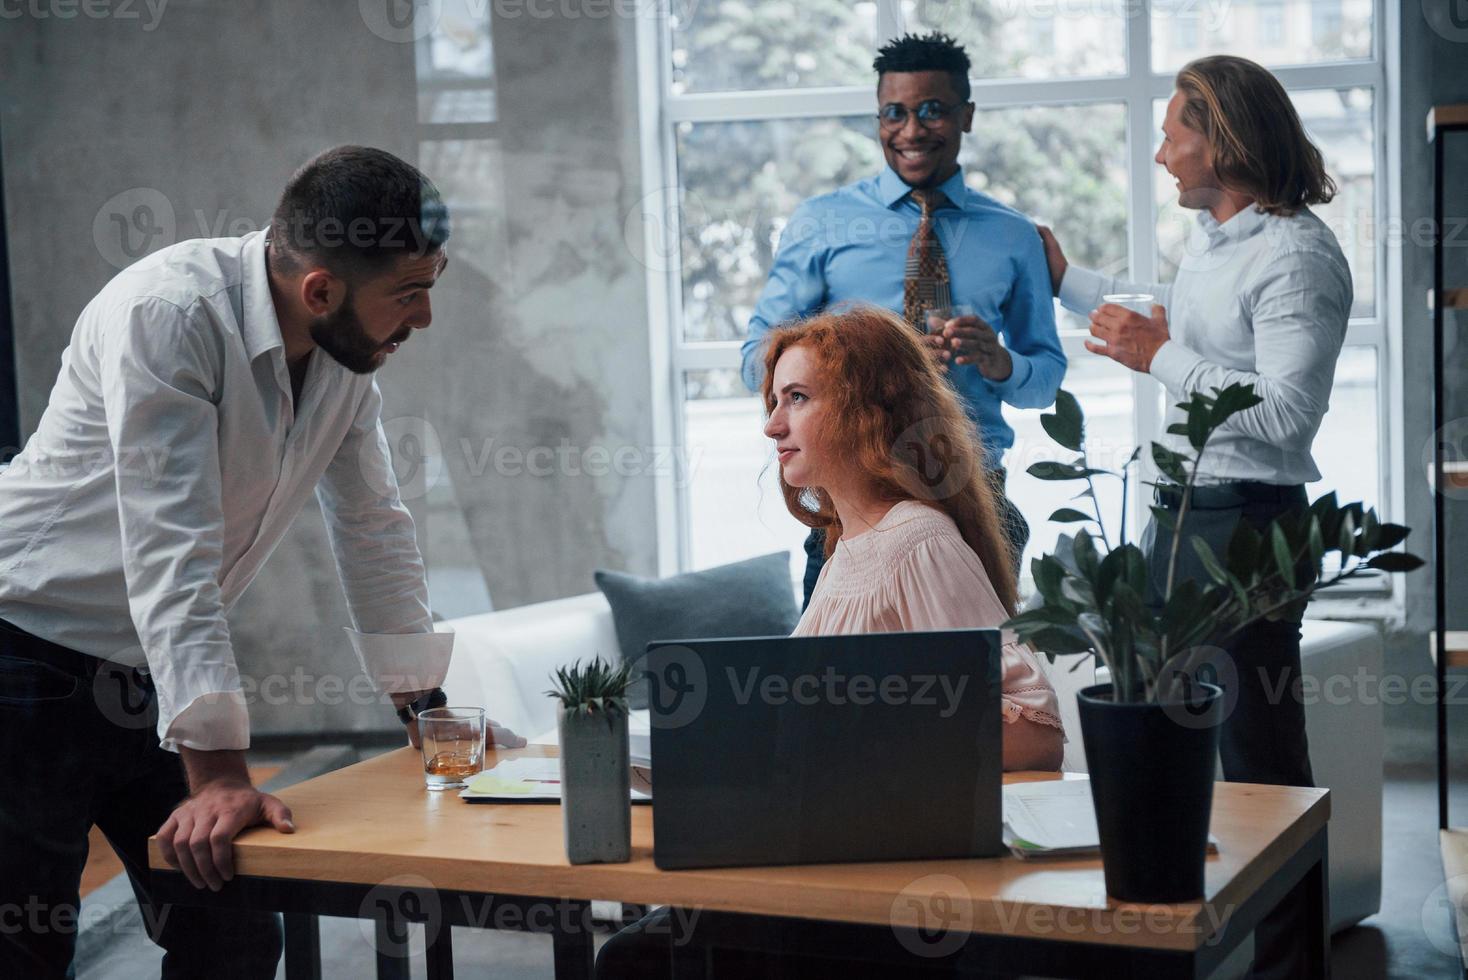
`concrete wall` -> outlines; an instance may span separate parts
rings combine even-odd
[[[361,6],[348,0],[301,4],[172,0],[157,19],[140,3],[134,20],[21,16],[0,21],[0,99],[23,434],[35,427],[76,314],[125,258],[109,218],[147,204],[165,227],[150,248],[178,239],[260,226],[291,169],[315,151],[341,141],[367,142],[420,161],[458,209],[452,268],[434,294],[436,325],[397,355],[381,376],[393,438],[432,434],[443,451],[408,488],[429,560],[437,607],[449,615],[507,606],[589,590],[596,565],[652,573],[656,554],[643,271],[624,247],[621,221],[642,194],[637,163],[633,23],[618,17],[577,16],[574,5],[550,5],[551,17],[502,17],[493,24],[499,122],[458,145],[418,143],[412,44],[389,42],[365,27]],[[348,675],[353,669],[337,628],[346,618],[318,517],[311,507],[232,619],[243,667],[254,674],[287,673],[297,662]],[[1451,0],[1425,0],[1390,11],[1400,22],[1401,217],[1404,230],[1432,213],[1423,117],[1430,104],[1468,100],[1468,45],[1446,14]],[[1430,253],[1409,234],[1394,236],[1390,259],[1403,267],[1402,301],[1391,328],[1406,370],[1392,396],[1404,405],[1404,428],[1394,453],[1415,551],[1430,550],[1431,500],[1420,461],[1430,425],[1431,321],[1420,300],[1431,281]],[[257,731],[343,730],[388,723],[383,710],[290,703],[255,706]],[[1393,673],[1422,671],[1433,606],[1430,569],[1406,578],[1408,630],[1394,641]],[[1456,554],[1468,554],[1462,500],[1449,503]],[[626,464],[595,476],[597,453],[620,451]],[[1468,402],[1460,394],[1448,418],[1468,416]],[[1452,388],[1468,392],[1460,371]]]
[[[652,573],[657,549],[651,480],[645,475],[590,477],[580,465],[496,466],[497,449],[646,447],[651,441],[643,271],[621,243],[621,220],[639,197],[631,21],[559,16],[494,24],[500,123],[489,139],[423,146],[423,169],[449,168],[449,205],[477,213],[451,244],[452,266],[434,293],[435,325],[396,355],[379,376],[396,449],[406,434],[436,433],[445,452],[426,467],[435,480],[412,477],[414,459],[400,460],[440,609],[449,615],[526,603],[590,590],[597,565]],[[34,430],[79,310],[123,263],[175,240],[261,228],[290,172],[313,153],[344,141],[376,145],[420,163],[413,46],[370,31],[356,0],[304,3],[173,1],[156,18],[140,3],[135,19],[21,15],[0,21],[0,98],[22,436]],[[312,504],[230,619],[242,671],[261,678],[303,666],[311,676],[357,673],[339,627],[348,621],[319,515]],[[344,704],[309,682],[251,708],[256,732],[346,731],[396,726],[386,707]],[[113,214],[135,224],[125,247]]]

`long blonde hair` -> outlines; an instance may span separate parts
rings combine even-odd
[[[761,391],[767,414],[777,407],[772,382],[777,361],[785,351],[800,344],[813,352],[829,403],[820,435],[837,457],[847,460],[875,486],[878,497],[884,501],[921,500],[941,509],[953,519],[963,539],[979,558],[1005,610],[1013,614],[1017,593],[1010,549],[999,525],[993,487],[984,466],[980,433],[911,326],[887,310],[859,305],[840,312],[824,314],[772,331],[764,353],[764,378]],[[830,557],[843,531],[831,497],[824,489],[788,486],[781,473],[780,484],[787,508],[799,522],[825,531],[825,554]]]
[[[1260,211],[1289,217],[1306,205],[1330,202],[1336,192],[1336,185],[1326,172],[1320,151],[1309,139],[1293,105],[1279,81],[1263,67],[1247,59],[1227,54],[1199,58],[1185,65],[1176,75],[1175,86],[1184,97],[1182,122],[1205,137],[1212,152],[1213,170],[1224,185],[1250,194]]]

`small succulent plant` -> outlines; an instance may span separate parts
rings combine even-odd
[[[557,668],[552,678],[553,688],[545,692],[547,696],[557,699],[578,718],[602,715],[611,723],[616,714],[626,715],[628,711],[627,691],[631,678],[631,664],[625,662],[615,667],[598,656],[584,665],[579,660],[570,666]]]

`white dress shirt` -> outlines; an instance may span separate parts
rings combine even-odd
[[[1104,294],[1147,292],[1166,308],[1170,338],[1155,354],[1150,373],[1165,386],[1169,402],[1163,429],[1186,418],[1175,403],[1232,383],[1253,383],[1263,403],[1231,418],[1210,440],[1199,467],[1199,484],[1251,480],[1288,486],[1320,479],[1310,448],[1329,403],[1336,362],[1345,338],[1353,293],[1347,262],[1332,231],[1306,207],[1290,217],[1269,215],[1251,206],[1221,224],[1202,210],[1172,286],[1128,283],[1070,265],[1058,294],[1064,307],[1085,315],[1100,305]],[[1170,449],[1195,456],[1185,436],[1164,434],[1159,440]]]
[[[311,354],[298,406],[295,402],[266,272],[264,231],[240,238],[187,241],[159,251],[117,275],[81,312],[37,432],[0,478],[0,617],[37,636],[80,652],[149,671],[158,702],[158,731],[164,748],[243,749],[249,745],[248,717],[226,617],[314,491],[321,505],[355,628],[353,643],[364,670],[386,693],[436,687],[446,674],[453,635],[432,632],[423,565],[410,515],[402,505],[380,421],[381,394],[370,375],[355,375],[318,349]]]

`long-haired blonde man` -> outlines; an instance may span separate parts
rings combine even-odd
[[[1189,63],[1178,73],[1155,160],[1176,180],[1180,205],[1197,211],[1197,226],[1171,286],[1124,283],[1068,264],[1051,229],[1041,228],[1054,288],[1066,308],[1091,315],[1091,351],[1153,376],[1166,387],[1169,405],[1232,383],[1252,383],[1263,403],[1234,417],[1213,438],[1199,468],[1199,487],[1190,505],[1186,528],[1221,553],[1241,520],[1258,527],[1307,502],[1304,485],[1321,477],[1310,451],[1327,405],[1353,299],[1350,272],[1334,234],[1309,208],[1330,201],[1336,189],[1281,84],[1265,68],[1236,56],[1212,56]],[[1313,784],[1300,691],[1300,619],[1262,622],[1240,634],[1217,659],[1227,705],[1220,750],[1226,780],[1305,786]],[[1301,903],[1289,898],[1257,929],[1254,976],[1300,976]],[[1154,520],[1142,539],[1155,589],[1165,582],[1173,534]],[[1101,300],[1104,294],[1149,292],[1157,298],[1150,317]],[[1177,581],[1208,578],[1192,547],[1179,549]],[[1176,488],[1161,486],[1156,502],[1175,513],[1181,501]],[[1171,448],[1190,453],[1185,436],[1164,436]],[[1183,417],[1170,406],[1167,426]]]

